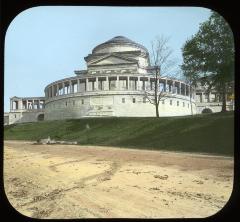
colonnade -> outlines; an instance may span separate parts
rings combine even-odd
[[[220,98],[220,94],[215,92],[216,93],[213,93],[209,92],[211,93],[201,92],[196,92],[196,98],[197,102],[203,103],[212,102],[222,102],[222,100]],[[226,98],[227,100],[227,97]]]
[[[26,99],[22,98],[11,98],[10,101],[10,110],[14,110],[33,109],[44,109],[45,100],[44,99],[40,99],[36,97],[37,98],[30,98]]]
[[[82,92],[108,90],[117,90],[122,91],[120,90],[141,91],[149,91],[154,90],[155,82],[155,78],[151,77],[141,76],[126,76],[117,75],[113,76],[103,76],[89,77],[81,78],[77,77],[69,79],[65,79],[55,82],[51,84],[45,88],[45,94],[46,98],[51,98],[62,95],[75,93]],[[194,96],[193,88],[186,84],[177,80],[169,79],[164,78],[164,79],[159,78],[158,86],[160,89],[162,91],[171,93],[186,96],[190,96],[190,91],[193,98]]]

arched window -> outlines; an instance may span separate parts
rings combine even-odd
[[[210,108],[206,108],[202,110],[203,115],[205,113],[213,113],[213,112]]]

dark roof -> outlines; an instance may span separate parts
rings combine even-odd
[[[142,49],[147,52],[149,51],[143,46],[142,45],[135,42],[123,36],[117,36],[97,46],[93,49],[93,52],[99,48],[103,46],[105,46],[111,44],[123,44],[132,45]]]

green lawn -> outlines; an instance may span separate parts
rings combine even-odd
[[[46,121],[34,123],[26,123],[8,126],[4,128],[4,139],[27,140],[36,140],[49,137],[59,140],[78,141],[79,144],[98,145],[125,147],[144,149],[165,150],[169,150],[193,152],[208,153],[233,156],[234,138],[234,116],[233,112],[200,115],[183,117],[142,118],[95,118],[71,120]],[[89,129],[85,126],[88,125]]]

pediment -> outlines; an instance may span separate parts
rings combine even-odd
[[[94,61],[88,64],[91,65],[111,65],[126,64],[130,64],[137,63],[137,60],[133,59],[125,58],[121,56],[111,55],[104,57]]]

